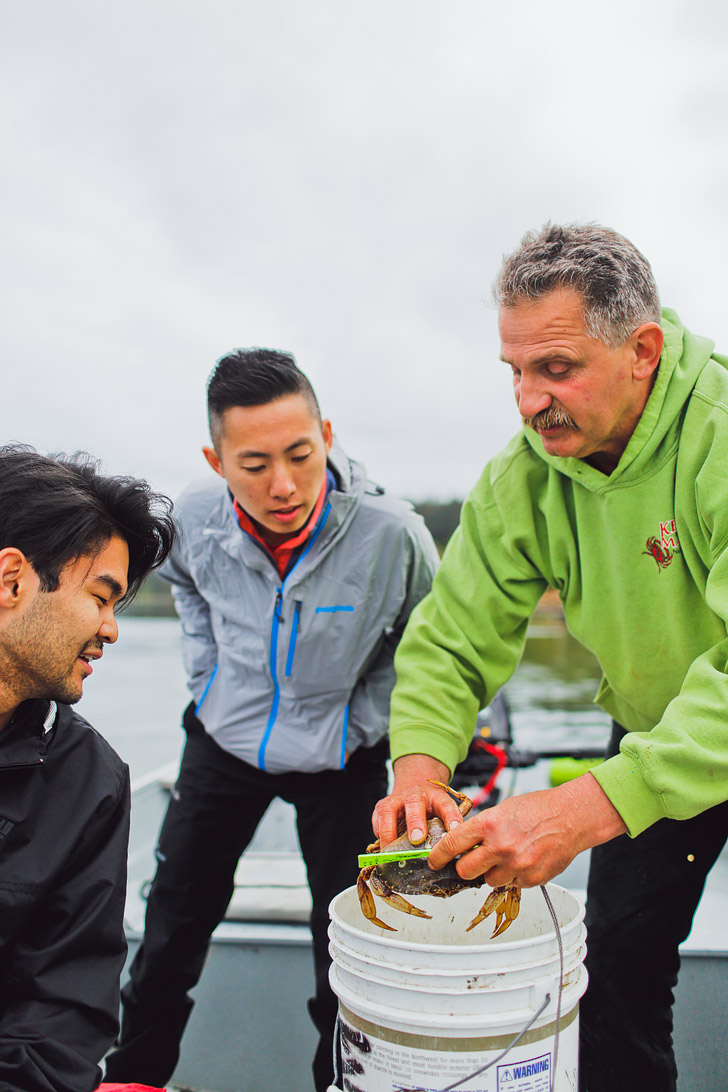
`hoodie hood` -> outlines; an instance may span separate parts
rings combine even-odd
[[[665,339],[656,379],[642,415],[615,469],[607,476],[582,459],[549,455],[544,451],[541,439],[532,429],[524,429],[525,438],[535,453],[553,468],[591,490],[599,492],[625,482],[635,480],[650,470],[655,461],[677,441],[680,419],[697,380],[713,353],[715,342],[688,332],[673,309],[665,308],[662,313],[662,327]]]

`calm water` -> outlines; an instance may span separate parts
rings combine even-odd
[[[189,700],[179,646],[179,623],[173,619],[121,618],[119,642],[108,650],[85,685],[85,694],[77,709],[104,735],[130,766],[133,780],[179,756],[182,746],[181,713]],[[607,740],[610,718],[591,702],[599,675],[594,659],[568,635],[559,619],[544,615],[535,619],[530,628],[525,657],[507,688],[516,742],[523,749],[588,743],[600,745]]]
[[[557,617],[542,615],[532,619],[523,660],[505,690],[509,703],[515,739],[519,747],[526,749],[579,745],[602,746],[608,741],[612,721],[592,700],[598,687],[600,673],[595,659],[567,633],[562,621]]]
[[[180,651],[180,627],[176,619],[142,618],[125,618],[119,618],[119,639],[115,645],[106,649],[102,660],[94,666],[94,673],[84,686],[84,695],[77,708],[109,741],[129,765],[134,779],[179,756],[182,746],[181,713],[190,699],[186,686]]]

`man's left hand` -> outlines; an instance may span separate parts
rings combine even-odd
[[[511,798],[474,816],[447,832],[431,851],[428,864],[436,870],[455,857],[461,855],[456,866],[458,874],[466,880],[483,875],[487,883],[494,887],[511,884],[526,888],[543,884],[562,872],[579,852],[605,842],[627,830],[626,825],[593,776],[589,773],[559,787]]]

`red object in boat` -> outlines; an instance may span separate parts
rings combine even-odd
[[[166,1092],[166,1089],[160,1089],[145,1085],[133,1083],[103,1083],[98,1087],[97,1092]]]
[[[478,807],[485,803],[490,795],[501,771],[508,764],[508,756],[504,748],[496,744],[491,744],[481,739],[479,739],[474,742],[476,750],[483,750],[492,755],[496,760],[496,767],[491,777],[472,800],[473,807]]]

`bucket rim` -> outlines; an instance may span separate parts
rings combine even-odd
[[[355,889],[350,887],[339,893],[329,903],[329,915],[332,922],[373,944],[385,938],[388,945],[416,952],[421,951],[464,954],[472,953],[473,944],[456,945],[408,941],[388,936],[388,930],[379,930],[378,934],[373,934],[345,921],[335,909],[337,904],[345,898],[350,896],[350,892]],[[552,925],[547,931],[535,937],[528,937],[517,940],[505,940],[501,937],[492,939],[500,952],[514,951],[538,943],[547,943],[552,940],[556,941],[556,931]],[[572,891],[557,884],[550,883],[545,885],[548,892],[556,890],[571,898],[576,905],[578,913],[565,924],[559,926],[562,938],[565,931],[582,923],[585,915],[585,905]]]

